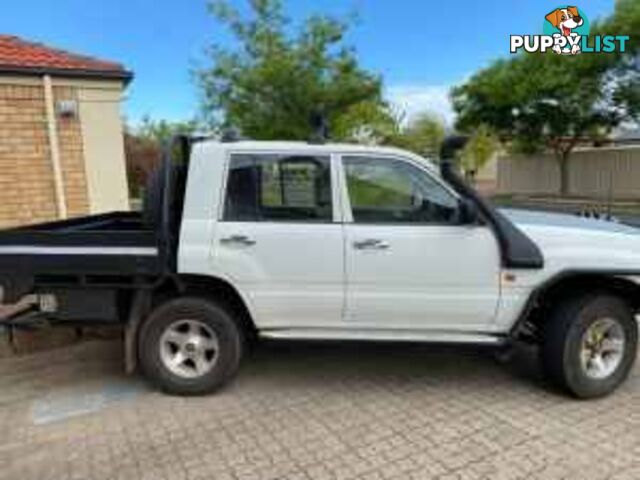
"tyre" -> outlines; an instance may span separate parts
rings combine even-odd
[[[212,392],[221,387],[236,374],[241,359],[243,342],[241,328],[230,313],[220,305],[208,300],[197,298],[177,298],[161,305],[152,312],[143,325],[138,338],[138,348],[140,364],[143,375],[165,392],[178,395],[198,395]]]
[[[557,385],[578,398],[595,398],[607,395],[613,391],[625,380],[633,365],[636,357],[638,337],[638,326],[632,311],[623,299],[606,293],[596,293],[562,301],[552,312],[544,328],[540,353],[543,368],[547,376]]]

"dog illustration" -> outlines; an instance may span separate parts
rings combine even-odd
[[[572,30],[584,24],[584,21],[580,15],[577,7],[573,6],[567,6],[569,7],[557,9],[551,12],[545,17],[553,26],[559,30],[562,36],[568,37],[572,37]],[[580,52],[580,48],[578,44],[572,46],[571,50],[571,54],[576,54]],[[557,44],[552,50],[558,54],[562,53],[561,47]]]

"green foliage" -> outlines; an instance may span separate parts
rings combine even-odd
[[[131,134],[151,142],[161,145],[170,140],[173,136],[182,134],[187,135],[193,134],[198,128],[198,124],[195,120],[174,122],[163,120],[154,120],[148,116],[144,116],[139,126],[134,128],[129,127],[128,129]]]
[[[433,158],[437,156],[441,145],[445,137],[445,129],[443,121],[436,115],[426,111],[419,114],[405,124],[402,114],[384,103],[362,102],[349,109],[337,122],[334,129],[335,138],[348,141],[354,141],[360,143],[393,146],[411,151],[419,155]]]
[[[196,121],[181,122],[170,122],[163,120],[156,121],[145,115],[139,126],[134,127],[127,125],[125,129],[124,139],[125,155],[130,194],[132,198],[141,198],[148,178],[161,160],[163,146],[174,136],[178,134],[191,134],[196,131],[197,125]]]
[[[235,48],[225,48],[218,44],[211,45],[208,52],[212,65],[199,71],[198,76],[203,95],[205,116],[211,124],[238,127],[243,134],[255,139],[308,139],[312,133],[310,123],[311,115],[320,111],[325,114],[330,125],[337,125],[339,136],[346,136],[371,120],[371,113],[378,107],[383,110],[380,78],[361,69],[353,50],[344,45],[344,37],[349,27],[348,21],[322,15],[311,16],[295,28],[285,16],[281,0],[249,0],[250,13],[246,16],[225,0],[213,0],[209,5],[211,12],[218,21],[229,29],[236,42]],[[360,111],[364,113],[364,120],[359,115]]]
[[[389,144],[400,134],[400,116],[384,103],[377,101],[366,101],[355,104],[348,108],[343,114],[336,118],[332,127],[332,134],[335,139],[367,144]]]
[[[400,129],[397,134],[389,139],[388,143],[414,152],[422,156],[433,157],[437,156],[441,145],[445,137],[445,130],[443,122],[435,115],[429,112],[423,112],[410,121],[406,127]]]
[[[507,60],[500,60],[473,76],[469,81],[452,92],[453,105],[458,114],[458,129],[470,131],[481,125],[488,125],[503,140],[509,141],[514,149],[528,153],[548,147],[554,151],[561,164],[561,179],[563,194],[567,191],[566,164],[570,153],[579,142],[594,132],[609,132],[624,121],[637,120],[640,109],[638,42],[640,35],[640,4],[635,0],[618,1],[613,16],[601,22],[594,23],[591,34],[627,34],[631,36],[626,54],[583,54],[572,56],[558,55],[553,52],[521,55]]]
[[[523,55],[507,61],[499,61],[489,68],[478,73],[467,84],[453,90],[454,107],[459,114],[458,127],[466,131],[483,124],[495,129],[502,138],[514,141],[519,148],[529,151],[546,146],[561,152],[572,149],[578,139],[595,126],[613,127],[622,120],[623,113],[612,104],[612,99],[605,98],[604,85],[606,69],[602,69],[586,55],[570,57],[549,53]]]
[[[483,168],[497,151],[499,148],[499,141],[490,128],[485,125],[480,125],[474,132],[469,140],[460,154],[462,166],[466,172],[472,173],[476,173]]]

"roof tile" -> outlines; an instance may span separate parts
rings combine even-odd
[[[100,73],[130,75],[122,64],[73,53],[63,50],[54,48],[38,43],[27,41],[16,36],[0,34],[0,71],[13,69],[20,70],[67,70],[71,72],[90,72],[99,75]]]

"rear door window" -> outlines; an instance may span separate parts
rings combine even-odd
[[[332,222],[332,200],[330,158],[319,156],[261,154],[233,154],[230,160],[223,219],[227,221],[271,221]]]

